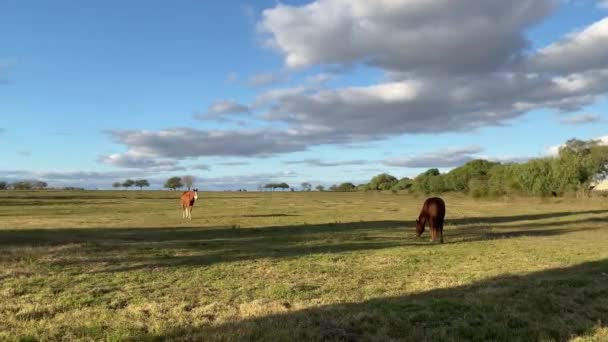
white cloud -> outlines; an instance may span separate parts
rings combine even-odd
[[[392,166],[414,168],[442,168],[457,167],[477,158],[479,157],[474,156],[483,150],[479,147],[473,146],[474,147],[456,148],[458,149],[451,148],[425,153],[417,156],[386,159],[383,161],[383,165]]]
[[[559,2],[550,0],[521,0],[481,2],[474,0],[320,0],[301,6],[279,5],[264,11],[259,27],[261,32],[266,33],[268,46],[276,48],[284,55],[286,64],[291,67],[303,67],[319,64],[343,64],[363,62],[390,70],[409,71],[422,70],[454,73],[476,70],[491,70],[516,58],[527,45],[524,34],[525,30],[542,19],[556,7]]]
[[[602,121],[600,116],[596,114],[579,114],[581,115],[576,115],[567,117],[560,120],[561,123],[571,125],[597,123]]]
[[[196,114],[194,118],[201,119],[207,119],[218,118],[226,115],[246,113],[249,112],[250,108],[234,100],[219,100],[212,103],[204,113]]]
[[[145,169],[159,171],[178,171],[185,170],[185,168],[177,165],[177,161],[174,159],[155,158],[147,156],[141,155],[135,152],[129,152],[121,154],[113,154],[105,156],[100,156],[98,159],[99,162],[121,168],[138,169]]]
[[[134,179],[147,178],[150,182],[152,187],[158,187],[162,186],[162,180],[155,177],[151,174],[145,171],[138,170],[128,171],[95,172],[81,171],[47,172],[35,172],[23,170],[0,170],[0,179],[10,182],[14,182],[24,180],[40,180],[48,182],[50,187],[61,187],[70,186],[90,188],[110,189],[113,181],[123,181],[129,178]]]
[[[262,87],[274,85],[284,82],[288,79],[287,73],[283,72],[265,72],[256,74],[249,78],[248,82],[247,82],[249,86],[254,87]]]
[[[608,69],[608,33],[608,17],[594,23],[583,30],[571,33],[562,39],[540,50],[530,61],[530,68],[536,72],[550,72],[566,74],[579,73],[590,70],[601,69]]]
[[[557,2],[549,0],[526,0],[481,2],[474,0],[378,0],[319,0],[307,5],[298,6],[278,5],[264,12],[260,24],[270,41],[285,57],[285,64],[295,67],[315,67],[328,64],[344,66],[359,62],[376,67],[392,80],[374,84],[335,88],[318,86],[326,81],[324,75],[287,88],[272,89],[259,94],[249,106],[230,100],[219,101],[210,106],[208,113],[219,116],[247,111],[259,113],[256,129],[206,130],[187,128],[172,128],[155,131],[131,130],[114,130],[110,134],[114,141],[125,146],[128,153],[155,158],[179,159],[202,156],[265,156],[306,150],[314,145],[362,143],[407,134],[423,134],[471,131],[483,127],[509,124],[524,114],[537,109],[550,109],[562,112],[576,111],[608,94],[608,60],[606,38],[607,19],[602,20],[567,36],[539,51],[527,51],[526,30],[549,14]]]
[[[284,164],[293,165],[305,165],[319,167],[332,167],[339,166],[360,165],[364,165],[373,162],[369,160],[347,160],[327,161],[323,161],[319,159],[305,159],[303,160],[299,160],[285,161]]]

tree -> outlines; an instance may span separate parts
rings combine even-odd
[[[392,190],[398,191],[403,190],[409,190],[413,185],[413,180],[407,177],[403,177],[405,178],[401,178],[396,184],[395,183],[391,189]]]
[[[315,187],[316,190],[320,192],[321,192],[325,191],[325,187],[321,185],[319,185]]]
[[[310,191],[312,190],[312,186],[311,183],[307,182],[303,182],[302,184],[301,182],[302,191]]]
[[[415,190],[426,194],[435,193],[439,193],[444,191],[445,185],[442,177],[438,169],[434,168],[426,171],[415,178],[413,186]]]
[[[135,181],[131,179],[128,179],[124,181],[122,185],[123,185],[123,187],[127,188],[127,189],[132,186],[135,185]]]
[[[391,175],[386,173],[382,173],[372,178],[368,185],[368,190],[389,190],[398,182],[397,178]]]
[[[186,175],[181,177],[181,181],[183,185],[183,186],[187,187],[188,191],[192,188],[196,181],[196,177],[190,175]]]
[[[501,164],[500,163],[479,159],[468,162],[450,171],[445,177],[445,184],[446,190],[468,192],[470,181],[474,179],[483,181],[487,181],[491,169]],[[479,184],[478,182],[473,184]]]
[[[8,188],[8,183],[4,181],[0,181],[0,190],[7,190]]]
[[[290,187],[287,183],[283,182],[281,183],[279,183],[277,187],[280,188],[284,191],[285,189],[289,189]]]
[[[347,182],[343,183],[340,184],[340,185],[336,187],[334,191],[345,192],[355,191],[356,187],[353,183]]]
[[[21,181],[14,183],[13,186],[12,186],[14,190],[31,190],[32,188],[32,186],[30,182],[26,181]]]
[[[149,180],[144,179],[140,179],[135,181],[134,185],[140,188],[141,191],[143,188],[144,187],[149,187],[150,185],[148,181]]]
[[[122,187],[122,183],[120,182],[114,182],[113,184],[112,182],[112,187],[117,188],[118,188]]]
[[[164,187],[173,190],[184,187],[181,181],[181,177],[171,177],[165,182]]]

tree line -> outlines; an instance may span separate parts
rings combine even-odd
[[[540,196],[559,196],[570,193],[586,192],[592,183],[605,179],[608,175],[608,147],[597,140],[586,141],[575,139],[570,139],[559,150],[558,155],[554,157],[536,158],[520,163],[502,163],[480,159],[474,160],[443,174],[436,168],[429,169],[413,178],[404,177],[400,179],[385,173],[375,176],[367,183],[356,185],[346,182],[329,188],[333,191],[382,191],[386,190],[415,192],[427,194],[438,194],[446,192],[456,192],[465,193],[475,197],[517,194]]]
[[[149,187],[150,185],[148,180],[144,179],[138,179],[136,180],[128,179],[122,182],[114,182],[112,185],[113,188],[123,188],[127,189],[134,186],[140,188],[141,191],[145,187]]]
[[[37,190],[46,189],[48,185],[45,181],[32,180],[34,181],[19,181],[11,183],[4,181],[0,181],[0,190],[7,190],[11,189],[16,190]]]

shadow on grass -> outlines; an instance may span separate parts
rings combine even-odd
[[[548,213],[507,216],[474,217],[450,219],[449,216],[449,212],[446,220],[446,224],[453,225],[478,224],[490,224],[507,223],[521,221],[530,221],[537,220],[552,219],[576,215],[593,214],[601,214],[608,213],[608,210],[588,210],[586,211],[552,212]]]
[[[573,337],[593,333],[595,328],[605,327],[608,319],[608,259],[564,268],[549,270],[522,276],[502,276],[459,287],[433,290],[421,293],[397,297],[378,298],[358,303],[337,304],[289,312],[291,305],[288,299],[283,302],[285,313],[240,321],[218,324],[210,322],[205,326],[176,328],[170,331],[155,334],[135,333],[134,340],[237,340],[252,341],[256,340],[313,341],[384,341],[391,340],[414,341],[567,341]]]
[[[63,246],[51,257],[52,263],[64,267],[74,267],[74,272],[119,272],[152,269],[163,267],[204,266],[220,263],[270,259],[293,258],[317,254],[340,253],[401,247],[429,247],[428,232],[421,238],[415,238],[413,221],[394,221],[389,220],[307,225],[300,225],[247,228],[220,227],[212,228],[97,228],[73,229],[0,230],[0,246],[32,247]],[[523,229],[511,227],[490,227],[482,225],[458,226],[446,231],[446,244],[457,244],[488,240],[527,237],[548,237],[584,231],[597,230],[601,227],[581,226],[585,221],[580,219],[575,227],[559,227],[555,228],[537,227]],[[596,218],[587,218],[593,223]],[[547,215],[536,215],[546,219]]]

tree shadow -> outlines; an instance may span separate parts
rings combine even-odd
[[[507,223],[519,221],[528,221],[550,219],[575,215],[594,214],[599,214],[608,213],[608,210],[588,210],[584,211],[551,212],[549,213],[506,216],[473,217],[458,218],[450,219],[448,212],[448,217],[446,220],[446,224],[454,225],[477,224],[490,224]]]
[[[279,226],[252,228],[218,227],[160,228],[109,228],[0,230],[0,247],[37,247],[62,246],[51,259],[53,264],[65,267],[73,267],[75,272],[120,272],[168,267],[200,267],[219,263],[249,261],[259,259],[284,259],[316,254],[330,254],[403,247],[407,248],[430,247],[427,233],[421,238],[415,238],[414,221],[383,220],[324,224]],[[548,237],[584,231],[596,230],[600,227],[569,227],[522,229],[511,227],[492,227],[480,225],[465,225],[446,230],[446,244],[459,244],[487,240],[529,237]]]
[[[567,341],[574,337],[593,333],[596,328],[605,327],[608,316],[608,259],[519,276],[501,276],[458,287],[439,289],[404,296],[379,298],[354,303],[336,304],[293,311],[289,298],[282,302],[283,312],[262,317],[231,322],[214,323],[214,312],[205,314],[209,322],[199,326],[184,326],[160,333],[134,333],[134,340],[164,340],[279,341],[491,341]],[[260,301],[258,305],[272,307],[276,303]]]

